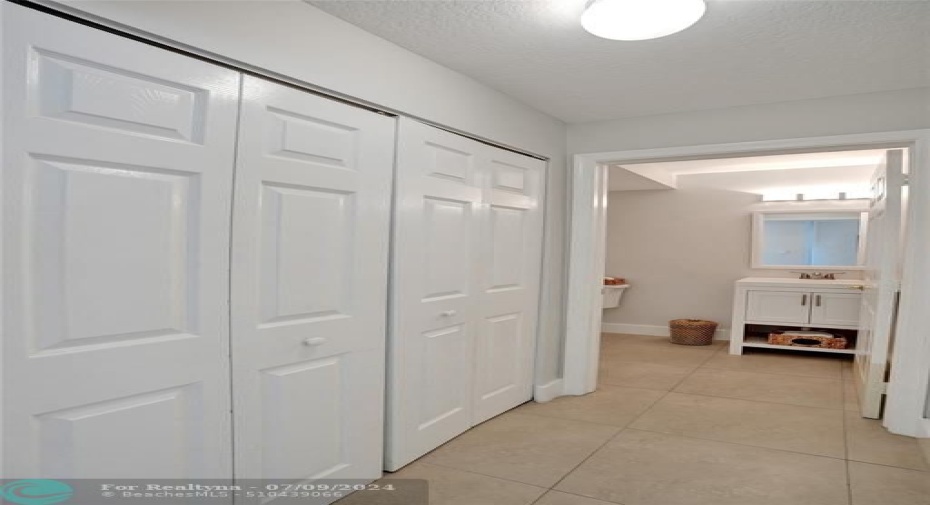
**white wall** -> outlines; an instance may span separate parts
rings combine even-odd
[[[665,325],[669,319],[680,317],[700,317],[716,320],[729,327],[732,281],[755,272],[748,268],[750,222],[748,217],[736,217],[735,212],[752,204],[752,198],[745,193],[684,187],[679,191],[612,194],[608,206],[609,217],[607,275],[629,277],[634,286],[623,295],[622,307],[604,312],[604,323]],[[930,87],[659,115],[568,125],[568,153],[573,154],[823,136],[930,128]],[[684,265],[675,259],[673,245],[696,251],[697,256]],[[621,214],[641,217],[620,228],[613,225]],[[716,227],[692,226],[715,218]],[[778,271],[763,271],[765,275],[778,275]],[[668,233],[653,233],[663,226]],[[682,287],[680,279],[688,279],[688,285]],[[649,204],[650,193],[656,198]],[[713,239],[702,238],[707,232]]]
[[[627,278],[632,287],[624,292],[619,308],[605,310],[603,323],[666,327],[670,319],[698,318],[717,321],[722,329],[729,329],[735,280],[750,276],[784,277],[797,275],[785,270],[755,270],[750,268],[751,238],[751,216],[753,211],[766,209],[805,210],[826,205],[818,202],[762,203],[760,195],[708,186],[703,180],[710,177],[696,175],[679,177],[677,190],[621,191],[610,193],[607,212],[606,275]],[[862,209],[864,204],[856,201],[826,203],[833,209]],[[849,272],[840,278],[859,278],[859,273]],[[759,173],[748,172],[741,175],[748,179]],[[825,268],[821,271],[843,271]]]
[[[546,383],[559,374],[562,332],[562,296],[566,165],[564,124],[470,78],[417,55],[362,30],[303,2],[288,0],[260,1],[117,1],[65,1],[49,5],[99,17],[106,22],[165,39],[173,45],[193,47],[248,66],[263,69],[329,90],[551,158],[550,164],[545,257],[540,349],[543,356],[537,383]]]
[[[568,149],[571,154],[637,149],[796,138],[888,131],[930,128],[930,87],[895,91],[842,96],[808,100],[776,103],[641,117],[611,121],[573,124],[568,127]]]

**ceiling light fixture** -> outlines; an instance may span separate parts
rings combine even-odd
[[[707,9],[704,0],[590,0],[581,18],[581,24],[585,30],[599,37],[615,40],[631,41],[653,39],[679,32],[691,26],[701,18]]]

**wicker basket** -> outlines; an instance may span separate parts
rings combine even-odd
[[[833,349],[846,349],[848,344],[847,340],[842,337],[811,335],[803,335],[788,333],[780,333],[776,332],[770,334],[768,338],[768,343],[773,345]]]
[[[711,321],[692,319],[678,319],[669,321],[671,342],[675,344],[696,346],[701,345],[711,345],[718,323]]]

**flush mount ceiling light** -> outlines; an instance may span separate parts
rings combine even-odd
[[[703,15],[706,9],[705,0],[590,0],[581,18],[581,24],[585,30],[599,37],[615,40],[623,40],[628,41],[654,39],[682,31],[697,22]]]

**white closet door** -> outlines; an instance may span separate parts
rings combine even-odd
[[[388,438],[386,464],[388,470],[396,470],[466,430],[472,425],[472,406],[478,285],[473,274],[479,235],[483,180],[480,168],[485,162],[483,144],[407,119],[401,121],[399,137],[395,211],[394,260],[392,276],[392,324],[390,353]]]
[[[231,475],[228,345],[228,279],[229,219],[239,73],[6,3],[3,7],[3,291],[4,439],[5,477],[111,478],[223,478]]]
[[[392,326],[390,351],[388,439],[386,465],[389,470],[398,469],[482,421],[531,399],[541,247],[541,209],[539,205],[543,163],[409,120],[403,120],[399,137],[392,293]]]
[[[479,281],[478,327],[476,333],[475,383],[473,425],[482,422],[531,399],[534,367],[535,336],[537,329],[540,273],[542,253],[542,209],[540,205],[545,162],[490,146],[482,146],[488,154],[484,159],[486,213],[482,222],[482,234],[479,241],[481,251],[475,273]]]
[[[387,262],[395,119],[248,76],[244,78],[234,210],[233,247],[233,368],[237,477],[306,480],[322,478],[379,478],[382,466]]]

